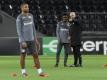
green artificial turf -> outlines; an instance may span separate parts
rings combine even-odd
[[[56,68],[54,67],[55,61],[55,56],[40,56],[40,60],[42,67],[44,71],[44,72],[48,73],[49,76],[45,78],[42,78],[38,76],[37,72],[33,67],[34,63],[33,65],[33,60],[31,56],[27,56],[26,61],[26,67],[28,75],[29,76],[25,78],[21,76],[21,72],[19,62],[19,56],[0,56],[0,80],[107,80],[107,67],[104,67],[104,64],[107,64],[107,56],[99,55],[84,55],[83,58],[83,66],[82,68],[78,67],[79,68],[64,67],[63,64],[63,56],[61,56],[61,60],[58,68]],[[70,55],[68,61],[68,65],[69,65],[73,63],[73,56]],[[18,75],[14,77],[13,77],[13,73],[15,73]]]

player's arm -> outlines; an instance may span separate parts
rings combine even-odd
[[[35,40],[35,43],[38,49],[39,52],[40,49],[40,44],[38,40],[36,35],[36,31],[34,22],[34,18],[33,21],[33,32]]]
[[[33,33],[35,39],[36,37],[36,31],[34,21],[33,16],[32,14],[32,18],[33,28]]]
[[[22,47],[25,47],[23,48],[27,47],[26,42],[24,40],[22,33],[22,25],[21,27],[22,23],[21,25],[21,19],[18,17],[16,21],[16,25],[18,37],[19,37],[19,42],[21,43]]]
[[[59,31],[60,33],[60,27],[59,23],[57,24],[56,33],[58,40],[60,40],[60,36]]]

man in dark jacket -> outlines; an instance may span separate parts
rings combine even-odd
[[[82,58],[80,50],[81,44],[81,21],[79,17],[75,15],[77,14],[74,12],[70,12],[70,19],[69,19],[71,27],[70,25],[70,35],[71,39],[70,40],[71,44],[70,42],[72,49],[73,47],[74,59],[74,64],[69,67],[81,67],[82,65]]]
[[[64,50],[65,51],[64,54],[65,52],[64,56],[65,54],[64,59],[64,67],[67,67],[67,60],[69,52],[70,47],[69,44],[70,41],[68,40],[70,39],[69,36],[69,28],[70,26],[68,21],[68,17],[69,16],[65,15],[63,16],[63,20],[59,22],[58,22],[56,30],[57,37],[58,41],[57,48],[56,58],[56,62],[55,67],[58,67],[60,54],[62,48],[64,45]]]

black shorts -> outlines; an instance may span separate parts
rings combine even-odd
[[[26,41],[27,47],[28,48],[23,48],[21,44],[20,45],[20,52],[23,53],[28,53],[32,54],[33,53],[37,53],[35,42],[36,41]]]

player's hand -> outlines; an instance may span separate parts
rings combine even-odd
[[[21,44],[23,48],[27,48],[27,46],[26,42],[22,42]]]

